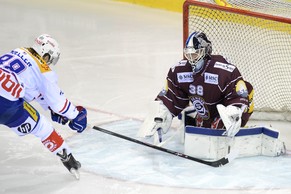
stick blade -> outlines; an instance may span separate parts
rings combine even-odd
[[[214,167],[221,167],[231,162],[236,158],[237,158],[237,157],[239,153],[239,151],[235,149],[236,150],[233,150],[228,154],[224,157],[216,161],[214,161],[208,164],[211,166]]]

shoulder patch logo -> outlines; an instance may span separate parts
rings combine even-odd
[[[219,68],[230,72],[233,72],[236,67],[234,65],[218,62],[217,61],[214,65],[215,68]]]
[[[159,96],[165,96],[167,94],[168,90],[168,82],[166,79],[165,85],[162,89],[158,95]]]
[[[248,97],[248,92],[245,82],[243,80],[239,80],[236,85],[236,93],[240,96],[245,98]]]

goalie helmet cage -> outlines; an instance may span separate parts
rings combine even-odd
[[[291,19],[279,16],[271,15],[235,8],[221,6],[193,0],[185,0],[183,7],[183,39],[184,45],[189,34],[195,31],[204,31],[212,43],[213,49],[213,54],[218,54],[223,56],[231,63],[237,66],[245,80],[250,82],[254,88],[254,100],[255,110],[252,119],[283,120],[291,120],[291,78]]]

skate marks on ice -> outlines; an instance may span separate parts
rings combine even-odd
[[[103,176],[131,182],[165,186],[190,188],[211,189],[286,189],[291,188],[290,182],[291,176],[291,156],[271,157],[265,157],[265,156],[236,159],[225,166],[219,168],[215,168],[201,164],[143,146],[93,129],[90,129],[84,132],[82,136],[72,136],[67,140],[73,148],[76,156],[82,164],[81,175],[82,170],[98,174]],[[136,134],[141,122],[133,120],[122,120],[100,125],[103,128],[133,138],[137,138]],[[183,153],[183,147],[180,141],[179,135],[176,135],[163,147]],[[167,134],[165,138],[171,137],[176,132],[173,130]],[[76,146],[78,145],[87,145],[85,146]]]

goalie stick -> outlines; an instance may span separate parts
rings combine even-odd
[[[197,158],[178,152],[168,149],[156,146],[155,145],[140,141],[136,139],[125,136],[108,130],[102,128],[97,126],[93,126],[93,130],[94,129],[98,131],[124,139],[132,142],[146,146],[157,150],[181,157],[187,159],[203,164],[214,167],[218,167],[223,166],[227,164],[232,160],[235,158],[234,153],[230,153],[226,156],[218,160],[214,161],[207,161]]]

